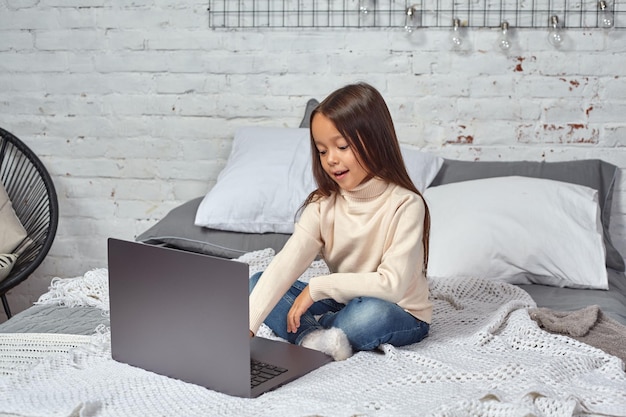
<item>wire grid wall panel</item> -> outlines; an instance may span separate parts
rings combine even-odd
[[[546,28],[551,16],[556,15],[564,28],[598,28],[601,13],[598,0],[385,0],[210,0],[208,6],[210,27],[216,28],[403,28],[409,24],[418,28],[438,27],[449,28],[454,18],[460,19],[462,25],[468,27],[499,27],[505,20],[514,28]],[[626,8],[617,0],[606,0],[607,9],[614,17],[616,29],[626,29]]]

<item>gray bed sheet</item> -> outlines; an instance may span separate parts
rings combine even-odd
[[[562,288],[531,284],[519,286],[529,293],[539,307],[544,307],[559,311],[573,311],[592,305],[598,305],[604,313],[620,323],[626,326],[626,277],[623,272],[616,271],[609,268],[609,290],[594,290]],[[94,333],[99,324],[109,325],[109,318],[102,310],[91,307],[68,307],[53,305],[34,305],[0,325],[0,333],[59,333],[88,335]]]
[[[598,305],[603,312],[621,324],[626,325],[626,275],[622,272],[607,268],[609,280],[609,290],[576,289],[552,287],[543,285],[532,284],[524,285],[519,285],[519,287],[525,290],[535,301],[538,307],[544,307],[559,311],[571,311],[578,310],[591,305]]]

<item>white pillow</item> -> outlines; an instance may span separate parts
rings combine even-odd
[[[230,156],[225,167],[218,177],[216,184],[206,195],[196,211],[195,225],[222,230],[253,233],[293,233],[295,214],[309,193],[317,187],[312,175],[309,136],[309,129],[299,128],[244,127],[236,131]],[[423,190],[434,178],[443,163],[443,158],[410,148],[402,149],[409,174],[418,189]]]
[[[562,287],[608,289],[608,281],[597,191],[584,186],[544,179],[512,176],[466,181],[429,188],[424,194],[431,213],[431,224],[428,275],[432,277],[478,277],[517,284],[535,283]]]
[[[195,221],[196,225],[215,229],[254,233],[274,232],[279,233],[293,233],[295,213],[308,194],[316,188],[311,169],[310,154],[309,129],[303,128],[284,128],[244,127],[236,131],[230,156],[225,167],[219,175],[216,184],[207,194],[198,208]]]
[[[422,192],[429,186],[436,176],[444,162],[443,158],[427,152],[401,145],[401,152],[409,175],[414,184],[419,191]]]

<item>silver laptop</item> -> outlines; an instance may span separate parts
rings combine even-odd
[[[112,355],[115,360],[231,395],[242,397],[255,397],[297,378],[332,361],[330,357],[320,352],[283,342],[256,337],[249,338],[249,269],[247,264],[227,259],[162,247],[110,238],[108,242],[108,258],[111,342]]]

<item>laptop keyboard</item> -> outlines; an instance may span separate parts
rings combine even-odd
[[[251,369],[251,389],[287,371],[288,370],[274,365],[269,364],[253,359],[252,358],[250,363]]]

